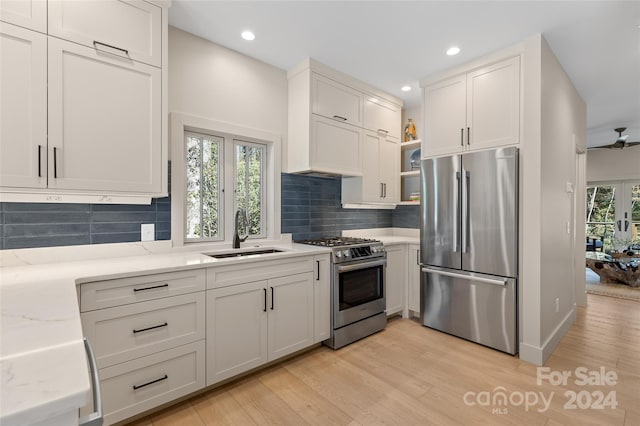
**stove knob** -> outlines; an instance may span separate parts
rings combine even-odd
[[[346,249],[344,250],[343,251],[343,256],[345,257],[349,257],[350,255],[350,250]]]
[[[384,246],[379,246],[378,248],[378,252],[384,253],[386,250]]]
[[[337,251],[335,254],[336,258],[340,258],[342,257],[342,253],[341,251]]]
[[[372,247],[371,248],[371,252],[373,253],[377,253],[378,251],[378,247],[374,246]]]

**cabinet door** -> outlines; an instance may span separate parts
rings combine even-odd
[[[386,246],[387,258],[386,278],[385,280],[386,314],[389,315],[395,314],[403,311],[404,306],[406,279],[406,245]]]
[[[381,138],[376,133],[370,132],[364,132],[363,152],[362,183],[362,202],[379,202],[383,201],[383,182],[380,173],[380,162]]]
[[[115,55],[120,55],[124,57],[159,67],[161,66],[162,36],[161,31],[162,9],[155,5],[139,0],[113,0],[109,1],[99,0],[49,0],[48,23],[48,34],[67,40],[87,46]]]
[[[362,132],[359,128],[312,114],[311,123],[310,165],[313,170],[323,172],[341,174],[349,176],[362,176]]]
[[[424,136],[422,156],[431,157],[462,152],[465,148],[466,140],[466,76],[465,74],[428,86],[424,90]]]
[[[312,113],[320,115],[335,120],[357,126],[362,126],[362,110],[363,94],[360,92],[347,86],[314,73],[311,80],[312,89]]]
[[[330,259],[328,254],[314,256],[315,265],[314,288],[314,343],[320,342],[329,338],[331,329],[330,317],[331,313],[330,286],[331,281],[330,272]]]
[[[2,0],[0,3],[0,20],[43,33],[47,33],[47,0]]]
[[[150,194],[161,191],[161,71],[154,67],[89,48],[49,37],[49,95],[48,99],[49,147],[49,188]]]
[[[400,139],[401,135],[401,111],[399,106],[384,101],[374,97],[366,97],[364,104],[364,127],[375,132],[382,132],[392,137]]]
[[[268,328],[269,328],[268,351],[270,361],[304,348],[313,344],[314,332],[313,326],[314,316],[313,306],[314,286],[312,273],[306,273],[268,280],[269,291]]]
[[[0,186],[7,187],[42,188],[46,187],[47,124],[47,66],[46,35],[1,22],[0,27]]]
[[[267,281],[261,281],[207,291],[207,386],[261,365],[267,361]]]
[[[519,80],[520,73],[519,56],[469,73],[467,79],[467,119],[470,130],[469,141],[470,149],[477,150],[515,144],[519,143],[520,121],[520,87]]]
[[[419,314],[420,310],[420,266],[419,245],[415,244],[410,244],[408,250],[409,250],[408,257],[408,266],[407,270],[408,278],[408,310],[412,311]]]
[[[389,203],[396,203],[400,201],[400,145],[388,137],[380,137],[380,144],[379,171],[380,180],[384,185],[384,192],[383,201]]]

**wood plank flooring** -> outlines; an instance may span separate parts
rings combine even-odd
[[[537,368],[514,357],[423,327],[415,320],[397,319],[390,321],[386,330],[337,351],[321,347],[134,422],[136,426],[186,425],[429,425],[483,424],[498,425],[640,425],[640,302],[590,295],[587,308],[579,308],[577,320],[546,364],[552,372],[571,371],[566,385],[536,384]],[[579,366],[595,372],[602,367],[618,375],[615,386],[581,386],[576,383],[575,371]],[[605,395],[614,390],[617,408],[593,409],[591,404],[600,398],[599,391]],[[501,390],[509,398],[505,405],[494,404],[481,398],[497,396]],[[566,408],[571,393],[577,394],[576,409]],[[533,402],[527,409],[520,396]],[[551,400],[546,410],[541,397]]]

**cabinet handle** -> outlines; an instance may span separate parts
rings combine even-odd
[[[470,145],[470,127],[467,127],[467,145]]]
[[[42,145],[38,145],[38,177],[42,177],[41,170],[41,157]]]
[[[170,284],[166,283],[165,284],[154,286],[143,288],[134,288],[133,290],[134,292],[150,290],[155,289],[166,287],[170,286],[168,285]]]
[[[264,301],[264,305],[263,312],[267,312],[267,289],[265,288],[263,288]]]
[[[384,196],[384,189],[383,185],[385,184],[381,183],[380,184],[380,197],[383,198]]]
[[[387,184],[385,183],[383,184],[384,192],[384,198],[388,197],[387,196]]]
[[[320,261],[318,260],[316,260],[317,266],[317,274],[316,281],[319,281],[320,279]]]
[[[132,330],[134,334],[142,332],[160,328],[168,326],[168,324],[166,321],[165,323],[158,325],[145,328],[141,329],[134,329]]]
[[[133,385],[133,389],[136,390],[164,380],[168,379],[168,376],[165,374],[163,377],[156,379],[140,385]]]
[[[347,118],[341,116],[335,115],[334,114],[333,118],[338,119],[343,121],[347,121]]]
[[[271,291],[271,308],[269,309],[274,310],[274,287],[270,287]]]
[[[461,128],[461,146],[464,146],[464,130],[465,129]]]
[[[388,130],[382,129],[378,129],[379,134],[380,133],[383,133],[388,134],[389,132]]]
[[[416,260],[416,264],[420,265],[420,249],[418,249],[417,252]]]
[[[128,50],[111,45],[98,41],[94,40],[93,42],[94,48],[97,48],[97,45],[100,45],[117,50],[124,52],[128,57],[129,53]]]
[[[54,147],[53,149],[54,159],[53,157],[54,167],[54,178],[57,178],[57,147]]]

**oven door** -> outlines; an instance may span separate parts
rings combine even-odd
[[[386,306],[384,289],[386,258],[374,260],[369,260],[340,265],[335,265],[332,293],[333,301],[333,328],[336,329],[380,313],[385,311]]]

